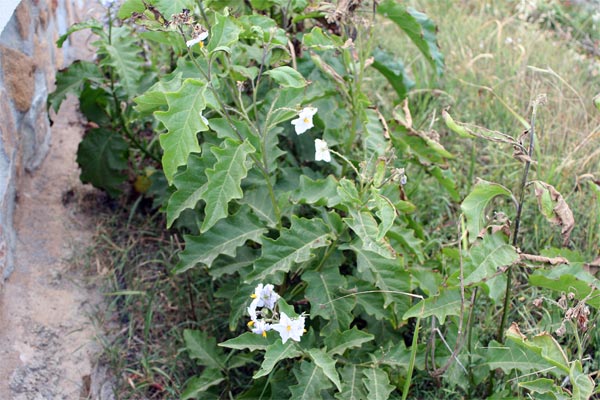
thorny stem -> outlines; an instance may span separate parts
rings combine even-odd
[[[528,157],[525,163],[525,167],[521,182],[519,198],[513,234],[512,246],[516,247],[518,240],[519,229],[527,181],[534,149],[535,126],[535,122],[537,107],[539,104],[538,100],[534,100],[532,107],[531,121],[529,131],[529,140]],[[512,267],[509,265],[507,273],[507,280],[501,321],[497,335],[497,341],[504,344],[504,335],[503,335],[508,315],[511,298],[512,274]]]

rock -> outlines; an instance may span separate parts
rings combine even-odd
[[[14,14],[18,22],[20,35],[23,40],[28,40],[29,36],[30,29],[31,23],[31,17],[30,6],[29,1],[23,0],[16,9]]]
[[[49,149],[51,134],[51,129],[46,108],[47,90],[45,82],[45,75],[42,71],[38,71],[35,75],[35,79],[36,93],[29,110],[23,119],[20,127],[21,145],[23,152],[25,170],[29,172],[33,171],[41,164]]]
[[[2,57],[3,72],[5,85],[13,100],[18,111],[25,112],[30,108],[34,90],[33,78],[34,72],[34,62],[32,58],[17,50],[0,45],[0,53]]]

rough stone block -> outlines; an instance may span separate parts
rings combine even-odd
[[[31,7],[28,0],[23,0],[16,9],[14,15],[18,21],[19,31],[20,35],[23,40],[28,40],[31,26]]]
[[[34,72],[34,63],[32,58],[17,50],[0,45],[0,54],[2,58],[3,72],[5,85],[16,106],[17,110],[25,112],[30,108],[34,92],[33,78]]]

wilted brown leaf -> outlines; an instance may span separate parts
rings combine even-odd
[[[562,227],[561,234],[563,241],[563,246],[567,245],[569,240],[570,234],[574,227],[575,222],[573,214],[563,197],[553,186],[541,181],[535,181],[535,192],[540,210],[545,217],[552,223]]]
[[[544,263],[548,263],[552,265],[563,264],[570,264],[566,258],[558,256],[559,257],[549,257],[524,253],[520,253],[519,256],[521,260],[537,262]]]

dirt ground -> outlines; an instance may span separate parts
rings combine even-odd
[[[95,340],[96,328],[92,326],[91,317],[101,300],[100,293],[82,271],[73,267],[73,257],[80,255],[90,243],[93,231],[91,221],[75,203],[64,202],[64,195],[69,189],[84,190],[78,178],[78,169],[75,160],[76,149],[82,135],[82,122],[77,111],[76,101],[69,99],[54,119],[51,149],[41,167],[33,173],[24,176],[18,189],[18,200],[15,218],[18,241],[15,260],[15,271],[7,281],[0,297],[0,399],[30,400],[68,400],[84,398],[109,398],[91,394],[92,377],[99,346]],[[99,388],[95,387],[94,392],[99,393]]]

